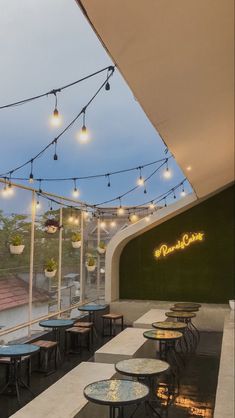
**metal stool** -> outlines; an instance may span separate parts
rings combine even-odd
[[[30,386],[31,376],[31,357],[29,356],[25,356],[21,358],[21,362],[19,359],[19,364],[21,368],[23,362],[24,363],[25,361],[26,365],[27,369],[26,368],[27,374],[27,385]],[[0,360],[0,364],[6,365],[7,366],[6,371],[6,381],[7,381],[9,377],[11,361],[10,357],[1,357]]]
[[[42,340],[38,340],[33,343],[33,345],[40,347],[39,356],[39,370],[40,370],[46,373],[51,372],[49,371],[48,370],[48,363],[50,360],[53,353],[54,353],[54,370],[57,370],[57,366],[58,348],[58,342],[52,341]],[[44,358],[44,367],[45,368],[41,367],[43,362],[43,356]]]
[[[76,326],[66,329],[66,353],[68,354],[69,352],[74,353],[81,354],[82,352],[82,339],[83,337],[87,337],[87,349],[90,350],[90,338],[91,328],[86,328]],[[75,345],[77,341],[77,346],[79,346],[80,350],[81,351],[69,350],[69,344],[68,340],[69,336],[71,341],[72,337],[75,341],[74,340]],[[79,341],[80,339],[80,343],[79,345]]]
[[[123,315],[121,314],[114,314],[110,313],[108,314],[102,315],[102,332],[103,336],[111,336],[116,335],[116,322],[117,320],[121,320],[121,330],[123,330],[124,326],[123,319]],[[105,328],[105,322],[107,319],[109,327],[110,332],[109,334],[105,334],[104,332]]]

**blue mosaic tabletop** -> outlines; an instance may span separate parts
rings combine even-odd
[[[84,395],[89,401],[101,404],[109,405],[113,406],[118,405],[124,405],[136,403],[147,398],[149,394],[149,390],[147,386],[141,383],[134,381],[128,380],[124,380],[112,379],[110,380],[104,380],[92,383],[85,387],[84,391]]]
[[[36,352],[40,350],[40,348],[34,345],[30,344],[14,344],[10,345],[0,345],[0,356],[3,357],[20,357],[22,356],[34,354]]]
[[[78,310],[83,311],[97,311],[106,309],[107,305],[92,304],[88,304],[86,305],[85,305],[78,307]]]
[[[74,321],[69,319],[51,319],[53,320],[49,320],[41,321],[39,324],[40,326],[50,328],[63,328],[72,326],[74,323]]]

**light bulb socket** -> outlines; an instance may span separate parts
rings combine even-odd
[[[105,90],[108,91],[110,90],[110,86],[109,82],[106,82],[105,86]]]
[[[57,108],[55,108],[53,112],[53,116],[56,117],[58,117],[59,116],[59,112]]]

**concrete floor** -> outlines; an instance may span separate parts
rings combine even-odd
[[[201,341],[196,353],[189,356],[185,368],[181,373],[179,394],[171,406],[163,405],[162,414],[163,417],[172,418],[188,418],[201,417],[212,418],[214,406],[219,366],[219,360],[222,336],[222,333],[209,332],[211,333],[202,332],[201,335]],[[88,350],[84,349],[82,355],[70,355],[63,363],[59,370],[49,376],[44,375],[34,371],[32,375],[32,389],[37,395],[63,376],[82,361],[92,360],[91,354]],[[0,395],[0,418],[8,418],[19,409],[15,396]],[[22,389],[21,393],[22,397],[22,406],[31,400],[30,394],[26,391]],[[146,416],[144,410],[140,408],[135,415],[136,418],[142,418]],[[107,339],[101,341],[95,348],[104,344]],[[126,409],[125,418],[129,416],[130,409]],[[164,404],[164,389],[161,394],[163,404]],[[0,385],[3,386],[3,376],[1,375]],[[99,418],[94,415],[89,418]]]

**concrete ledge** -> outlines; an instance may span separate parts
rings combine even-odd
[[[74,418],[75,416],[82,417],[84,407],[86,406],[88,402],[83,395],[83,390],[85,386],[97,380],[110,379],[115,374],[115,370],[113,364],[103,364],[88,362],[83,362],[78,366],[76,367],[25,406],[12,416],[12,418]]]
[[[234,383],[235,379],[234,362],[234,311],[232,311],[225,317],[224,329],[221,354],[219,374],[214,415],[214,418],[234,418],[235,414],[234,405]]]
[[[167,311],[164,309],[151,309],[145,314],[133,322],[133,327],[138,328],[152,329],[152,323],[154,322],[161,321],[165,321],[166,319],[165,312]]]
[[[152,309],[163,310],[168,311],[173,304],[177,302],[173,301],[162,301],[128,300],[118,300],[110,303],[110,311],[120,313],[124,315],[125,324],[131,325],[150,310]],[[196,313],[196,317],[193,321],[199,330],[204,331],[209,331],[222,332],[223,330],[225,316],[230,312],[229,304],[211,304],[201,303],[202,307],[201,307],[199,312]]]
[[[139,328],[127,328],[120,333],[101,348],[95,352],[95,361],[99,362],[110,363],[114,364],[122,360],[134,357],[149,357],[149,351],[151,354],[151,348],[153,353],[155,349],[155,345],[153,341],[146,340],[143,336],[145,329]]]

